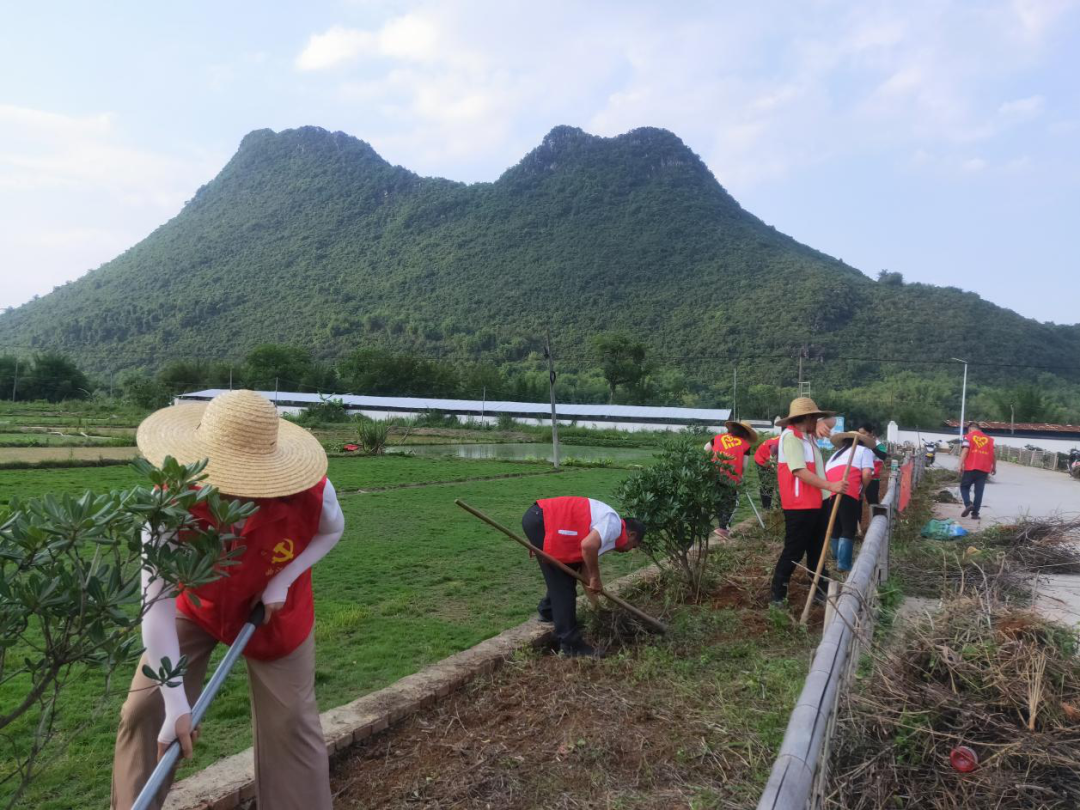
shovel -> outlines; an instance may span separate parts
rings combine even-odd
[[[229,650],[214,672],[192,710],[191,729],[197,728],[223,683],[253,634],[264,618],[264,605],[260,602],[255,606]],[[174,740],[168,747],[132,806],[132,810],[147,810],[155,799],[158,791],[171,774],[181,754],[180,740]]]
[[[581,574],[550,555],[512,532],[480,511],[457,498],[454,502],[463,509],[522,545],[550,565],[554,566],[588,586],[588,580]],[[667,627],[663,623],[620,598],[601,589],[598,593],[625,610],[636,616],[661,633],[667,633]]]

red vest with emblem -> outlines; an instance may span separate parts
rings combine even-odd
[[[803,457],[806,469],[818,475],[816,464],[816,455],[814,451],[813,439],[793,428],[787,428],[780,437],[777,474],[782,509],[788,510],[819,509],[824,502],[820,488],[808,485],[796,478],[788,464],[784,449],[784,438],[789,433],[798,438],[803,449]]]
[[[565,563],[575,563],[582,562],[581,543],[592,529],[591,507],[587,497],[564,496],[536,501],[543,513],[545,534],[543,550],[558,560]],[[616,549],[624,548],[628,541],[626,526],[623,520],[621,533],[615,544]]]
[[[178,594],[177,605],[181,612],[221,642],[231,645],[250,614],[252,603],[263,591],[272,577],[304,550],[318,531],[322,513],[323,493],[327,481],[324,477],[317,485],[296,495],[255,501],[260,508],[245,524],[235,545],[245,547],[236,564],[224,567],[225,576],[209,584]],[[244,651],[244,655],[259,660],[274,660],[289,654],[305,641],[315,624],[310,569],[298,577],[289,589],[285,604],[269,624],[257,628]],[[207,525],[211,519],[205,507],[199,506],[192,513]],[[198,607],[188,594],[198,597]]]
[[[834,453],[826,464],[826,476],[827,480],[836,482],[842,480],[844,469],[851,454],[856,448],[845,448]],[[853,463],[848,473],[848,486],[845,495],[858,500],[862,498],[862,469],[857,467]]]
[[[754,456],[754,460],[758,465],[763,467],[768,465],[772,460],[779,442],[779,437],[773,437],[766,440],[760,444]]]
[[[713,460],[717,462],[722,456],[731,466],[733,470],[723,469],[722,471],[730,478],[737,483],[741,482],[744,470],[745,457],[751,446],[747,440],[728,433],[716,435],[712,442]]]
[[[979,430],[973,430],[964,438],[968,445],[968,451],[965,461],[964,469],[983,471],[988,473],[992,471],[994,464],[994,440]]]

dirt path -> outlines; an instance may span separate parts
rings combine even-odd
[[[134,458],[139,454],[137,447],[75,447],[55,446],[57,447],[7,448],[0,448],[0,463],[17,461],[24,462],[34,462],[58,460],[65,460],[71,458],[82,460],[113,459],[124,460]]]

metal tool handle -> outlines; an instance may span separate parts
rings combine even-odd
[[[260,601],[253,609],[242,629],[211,677],[192,710],[192,730],[197,728],[221,686],[257,628],[262,624],[265,613],[265,606]],[[174,740],[169,746],[157,765],[132,806],[132,810],[147,810],[155,798],[158,791],[171,774],[181,754],[180,740]]]

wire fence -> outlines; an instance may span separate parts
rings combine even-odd
[[[882,504],[873,507],[874,515],[857,559],[847,580],[831,587],[824,631],[802,691],[790,718],[781,748],[758,806],[758,810],[814,810],[822,806],[822,796],[828,773],[829,750],[835,731],[840,696],[853,679],[863,648],[870,644],[878,610],[877,587],[888,578],[890,539],[901,501],[903,475],[901,467],[892,469]],[[916,452],[904,461],[911,466],[910,487],[914,488],[922,477],[924,466],[923,454]]]

